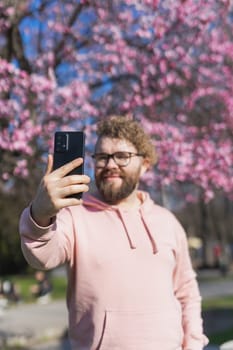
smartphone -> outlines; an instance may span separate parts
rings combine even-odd
[[[84,159],[85,153],[85,135],[83,131],[56,131],[54,137],[54,151],[53,166],[53,170],[54,170],[79,157]],[[75,174],[82,175],[84,172],[84,161],[80,166],[74,169],[67,175],[71,175]],[[78,193],[71,196],[79,199],[82,197],[82,193]]]

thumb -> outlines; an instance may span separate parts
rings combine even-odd
[[[49,154],[48,157],[47,162],[47,166],[46,170],[45,175],[47,175],[51,173],[53,169],[53,158],[52,154]]]

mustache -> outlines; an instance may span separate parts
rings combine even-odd
[[[105,169],[107,170],[103,170],[101,173],[101,177],[104,176],[113,176],[117,175],[118,176],[123,177],[125,176],[124,171],[109,170]]]

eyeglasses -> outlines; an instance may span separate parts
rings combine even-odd
[[[97,153],[92,155],[92,157],[95,161],[97,167],[105,167],[108,163],[110,158],[112,158],[114,160],[115,164],[121,167],[123,167],[127,166],[130,162],[131,158],[137,156],[141,157],[145,156],[143,154],[128,152],[116,152],[112,154],[102,153]]]

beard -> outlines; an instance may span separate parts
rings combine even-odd
[[[140,169],[137,170],[137,171],[132,174],[126,174],[123,170],[117,172],[120,175],[122,182],[120,186],[117,186],[113,183],[106,183],[104,176],[108,175],[112,175],[116,174],[116,172],[117,171],[104,170],[99,174],[95,176],[96,185],[100,194],[107,204],[116,204],[120,202],[122,200],[127,198],[136,188],[138,184],[139,180],[140,173]]]

